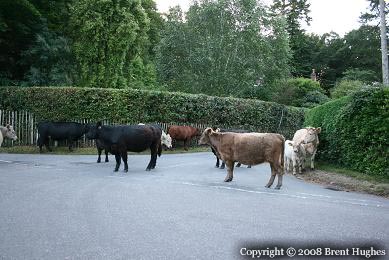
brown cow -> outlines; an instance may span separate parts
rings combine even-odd
[[[233,173],[234,163],[237,162],[248,165],[253,165],[260,164],[264,162],[269,162],[271,169],[271,176],[267,185],[268,189],[273,184],[275,177],[278,173],[278,183],[275,189],[280,189],[282,182],[284,159],[284,148],[285,140],[283,136],[279,134],[269,133],[234,133],[228,132],[222,133],[213,131],[212,128],[206,128],[199,141],[199,144],[206,144],[216,149],[217,153],[226,164],[228,171],[227,175],[224,181],[229,183],[233,178]]]
[[[197,128],[189,126],[181,126],[173,125],[168,128],[168,133],[171,137],[173,139],[176,141],[184,141],[184,149],[188,151],[188,144],[190,144],[191,139],[196,136],[200,136],[201,134],[200,130]]]

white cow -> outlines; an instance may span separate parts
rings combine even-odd
[[[296,174],[296,170],[298,167],[298,171],[300,174],[302,170],[302,166],[304,162],[305,152],[303,147],[301,144],[296,146],[295,147],[293,141],[289,140],[285,140],[284,161],[284,167],[285,171],[289,171],[290,167],[292,167],[292,171],[294,175]]]
[[[4,126],[0,126],[0,148],[3,142],[4,138],[8,138],[13,140],[17,140],[17,137],[15,132],[12,126],[12,125],[7,124],[4,128]]]
[[[307,127],[308,128],[301,129],[297,131],[294,135],[293,140],[293,146],[297,149],[299,149],[298,146],[302,145],[305,154],[304,154],[303,158],[299,158],[302,160],[302,167],[305,168],[305,158],[306,160],[308,156],[309,158],[310,156],[311,166],[312,171],[314,168],[314,160],[317,150],[317,148],[319,144],[319,140],[318,135],[321,131],[321,130],[320,126],[319,128]]]

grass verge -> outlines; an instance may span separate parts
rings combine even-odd
[[[309,182],[316,183],[323,185],[330,189],[336,190],[349,191],[353,191],[367,193],[381,196],[389,198],[389,180],[383,177],[375,176],[368,175],[345,168],[337,165],[333,165],[325,162],[319,162],[315,164],[317,170],[313,171],[308,171],[297,175],[297,177]]]

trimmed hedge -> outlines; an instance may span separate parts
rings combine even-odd
[[[93,121],[108,119],[114,122],[160,122],[169,123],[173,122],[191,124],[206,124],[211,126],[238,127],[263,132],[279,132],[290,138],[297,129],[302,127],[304,119],[304,110],[275,103],[248,99],[224,98],[203,95],[199,95],[130,89],[107,89],[85,88],[63,87],[59,88],[47,87],[22,88],[18,87],[0,87],[0,109],[13,110],[27,110],[34,113],[40,120],[74,120],[89,119]]]
[[[318,157],[321,159],[343,165],[370,175],[375,175],[389,178],[389,89],[377,88],[371,88],[354,93],[352,96],[347,96],[314,108],[310,110],[306,113],[306,118],[305,125],[311,125],[317,127],[322,127],[322,132],[319,137],[320,141],[318,152]]]

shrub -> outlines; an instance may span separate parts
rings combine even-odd
[[[340,164],[365,173],[371,175],[375,175],[382,176],[389,179],[389,165],[387,161],[389,157],[389,89],[385,88],[370,88],[356,92],[349,97],[344,97],[314,108],[307,112],[305,124],[322,127],[322,132],[320,138],[319,152],[318,156],[322,159]]]
[[[364,85],[362,81],[356,80],[343,80],[339,82],[335,84],[335,86],[331,92],[331,97],[336,98],[338,98],[349,95],[357,91],[362,89],[363,85]]]
[[[76,120],[89,119],[93,121],[108,119],[117,122],[130,122],[134,123],[141,122],[157,122],[200,123],[212,126],[219,126],[235,128],[239,127],[262,132],[279,132],[290,138],[296,130],[302,126],[304,118],[304,111],[298,108],[288,107],[280,104],[249,99],[223,98],[210,96],[130,89],[102,89],[62,87],[55,88],[43,87],[26,88],[8,87],[0,88],[0,109],[15,110],[27,110],[34,113],[41,120]]]
[[[295,106],[300,107],[311,107],[322,103],[327,101],[324,94],[324,90],[321,88],[319,83],[310,79],[302,78],[292,78],[294,79],[289,79],[285,82],[280,82],[274,93],[273,98],[274,101],[282,104]]]

